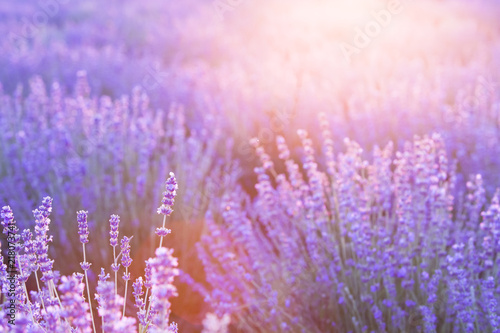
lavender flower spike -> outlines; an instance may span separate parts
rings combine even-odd
[[[157,209],[158,214],[164,215],[162,227],[156,229],[155,233],[160,237],[160,242],[159,247],[162,247],[163,237],[169,234],[171,230],[166,228],[165,225],[166,221],[166,217],[170,215],[173,211],[171,207],[174,203],[174,199],[176,195],[176,191],[178,187],[174,173],[170,171],[170,176],[166,182],[166,190],[163,194],[162,205]]]
[[[63,276],[61,279],[61,283],[58,288],[61,294],[61,301],[64,308],[62,312],[62,317],[66,319],[80,332],[92,332],[90,324],[91,315],[88,314],[89,306],[84,300],[82,295],[85,287],[83,283],[74,275],[72,276]]]
[[[110,224],[110,233],[109,231],[110,239],[110,245],[113,247],[117,246],[118,242],[118,236],[119,232],[118,229],[120,221],[120,217],[117,215],[111,215],[109,222]]]
[[[178,263],[177,258],[173,257],[173,249],[169,249],[161,247],[156,249],[156,257],[150,260],[152,268],[152,280],[153,284],[152,288],[151,309],[156,315],[154,322],[153,331],[166,331],[169,323],[170,306],[169,298],[177,296],[177,290],[173,283],[175,276],[179,276]]]
[[[98,303],[98,311],[99,315],[102,319],[102,325],[103,331],[108,333],[129,332],[133,333],[137,332],[135,325],[136,321],[134,318],[126,317],[122,317],[120,311],[120,307],[124,300],[121,296],[115,295],[113,283],[108,281],[100,280],[97,285],[95,297]]]
[[[113,248],[113,263],[111,267],[115,274],[115,281],[114,285],[115,291],[115,296],[117,293],[117,273],[119,269],[119,264],[117,263],[116,248],[117,244],[118,246],[119,225],[120,221],[120,217],[117,215],[111,215],[109,222],[110,224],[110,233],[109,231],[110,239],[110,244]]]
[[[90,268],[90,263],[86,259],[86,253],[85,244],[89,242],[88,237],[89,234],[87,218],[88,212],[82,210],[77,213],[77,218],[79,231],[78,232],[80,236],[80,242],[82,243],[83,257],[83,261],[81,264],[81,266],[84,271],[85,281],[87,292],[90,314],[92,322],[93,330],[95,333],[95,324],[92,309],[89,284],[88,281],[88,276],[87,272]]]
[[[128,269],[132,262],[132,260],[130,256],[130,242],[131,238],[124,236],[121,241],[121,248],[122,258],[121,262],[124,267],[125,267],[125,271],[123,275],[123,279],[125,280],[125,286],[124,297],[123,312],[122,317],[125,317],[125,313],[127,297],[127,292],[128,282],[130,279],[130,274],[128,271]]]
[[[124,236],[121,241],[121,249],[122,257],[121,262],[124,267],[127,268],[131,265],[132,261],[131,257],[130,256],[130,242],[131,238]]]
[[[80,236],[80,242],[83,244],[88,243],[88,236],[89,234],[87,217],[88,213],[87,211],[80,210],[82,211],[77,212],[77,218],[79,231],[78,232]]]
[[[170,172],[170,177],[167,179],[166,184],[166,190],[167,191],[163,192],[162,205],[157,209],[158,214],[161,214],[165,216],[169,216],[173,211],[170,207],[174,205],[174,199],[176,195],[176,191],[178,188],[178,184],[177,184],[175,176],[173,172]]]

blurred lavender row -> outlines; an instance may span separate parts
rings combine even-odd
[[[286,165],[286,172],[277,173],[267,154],[256,144],[263,165],[256,168],[258,196],[251,201],[243,191],[226,195],[220,208],[206,216],[208,232],[197,246],[210,287],[204,292],[206,301],[211,304],[219,316],[230,314],[241,332],[498,332],[500,328],[500,274],[500,209],[498,193],[486,204],[483,179],[479,174],[468,181],[465,201],[453,210],[456,170],[448,161],[443,140],[439,135],[415,139],[405,145],[404,150],[395,153],[392,142],[382,149],[375,146],[371,163],[362,158],[362,150],[357,143],[346,139],[344,152],[333,155],[329,124],[322,117],[323,154],[315,153],[312,141],[302,129],[298,133],[303,145],[302,163],[297,164],[291,159],[287,145],[281,136],[277,141],[281,162]],[[321,167],[318,161],[323,161],[327,167]]]
[[[485,1],[469,4],[459,1],[402,2],[402,10],[381,33],[347,63],[339,48],[339,43],[352,43],[356,29],[373,20],[373,11],[383,10],[387,5],[374,1],[371,7],[360,14],[339,1],[315,0],[308,4],[297,1],[239,2],[221,13],[215,10],[214,2],[189,1],[179,4],[142,1],[109,2],[103,12],[103,5],[95,1],[81,1],[71,5],[60,4],[46,24],[41,24],[29,35],[29,27],[37,27],[35,19],[44,7],[34,1],[4,7],[2,31],[9,37],[3,40],[0,77],[7,93],[12,94],[20,81],[26,85],[32,76],[39,75],[47,85],[57,80],[64,91],[73,91],[75,87],[74,73],[82,69],[87,71],[94,96],[107,95],[118,99],[138,85],[145,89],[155,106],[166,108],[172,103],[181,103],[188,112],[191,125],[204,126],[199,121],[208,108],[214,110],[226,124],[225,131],[235,142],[237,158],[251,160],[248,139],[256,136],[269,145],[277,134],[292,140],[295,129],[302,127],[313,133],[317,132],[313,114],[324,111],[335,128],[333,135],[338,150],[344,137],[354,139],[367,149],[393,141],[398,148],[414,135],[441,132],[450,155],[458,159],[460,174],[482,173],[487,181],[487,190],[490,196],[500,182],[495,171],[498,165],[498,82],[499,49],[496,15],[499,9],[495,2]],[[353,23],[347,24],[344,16],[353,16]]]

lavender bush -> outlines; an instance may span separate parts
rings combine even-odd
[[[258,195],[252,200],[242,191],[226,196],[219,210],[207,215],[207,233],[198,247],[210,287],[205,297],[219,316],[231,315],[240,331],[311,332],[499,332],[500,259],[497,255],[500,243],[499,196],[495,195],[490,205],[485,206],[483,181],[479,175],[467,182],[468,193],[462,207],[453,211],[453,197],[456,175],[454,164],[448,162],[442,136],[416,138],[401,151],[395,153],[392,142],[382,149],[375,147],[371,162],[363,160],[361,147],[353,141],[345,140],[346,151],[335,156],[329,126],[323,114],[321,121],[323,142],[321,155],[315,153],[312,141],[304,130],[297,131],[302,144],[302,163],[294,161],[283,138],[278,136],[277,145],[281,161],[275,165],[256,139],[252,140],[262,164],[256,168]]]
[[[136,236],[142,238],[141,232],[148,234],[147,224],[152,215],[144,212],[153,211],[151,202],[156,198],[145,190],[150,187],[157,185],[168,175],[166,170],[174,169],[180,180],[188,183],[179,188],[180,197],[179,208],[174,216],[174,220],[195,221],[209,203],[208,190],[218,195],[223,187],[205,189],[211,185],[206,179],[219,178],[221,174],[231,175],[234,171],[226,161],[230,156],[222,149],[220,128],[213,116],[207,114],[203,123],[204,128],[188,128],[185,122],[185,114],[181,106],[173,104],[168,113],[150,108],[147,95],[139,88],[135,89],[132,95],[113,100],[106,96],[99,98],[90,97],[85,74],[81,72],[75,98],[64,94],[57,83],[53,84],[49,94],[40,78],[32,78],[30,95],[24,100],[20,92],[13,97],[1,94],[1,151],[2,157],[0,198],[18,212],[22,222],[29,218],[29,207],[45,193],[51,193],[60,204],[55,207],[56,236],[62,244],[67,244],[72,229],[61,222],[80,207],[93,207],[94,214],[93,221],[106,221],[108,211],[127,211],[126,221]],[[92,227],[97,231],[103,230],[106,224],[94,222]],[[235,177],[226,179],[229,187]],[[139,220],[147,221],[139,225]]]
[[[32,332],[96,332],[96,327],[102,327],[103,332],[177,332],[177,324],[169,322],[170,308],[169,299],[178,295],[172,280],[179,274],[177,258],[172,256],[173,250],[161,246],[163,239],[171,230],[165,227],[165,218],[171,214],[177,187],[176,180],[172,172],[166,184],[166,189],[158,214],[164,215],[163,226],[156,231],[161,240],[154,257],[147,260],[144,276],[137,276],[133,285],[133,293],[127,292],[128,281],[132,278],[129,269],[132,263],[130,244],[130,237],[125,236],[121,237],[121,250],[119,254],[113,252],[114,262],[110,269],[114,272],[114,281],[110,279],[110,274],[102,267],[95,293],[91,295],[88,278],[93,260],[86,256],[85,247],[89,240],[88,212],[81,210],[77,214],[79,240],[83,248],[83,260],[80,264],[84,274],[76,272],[68,276],[61,276],[58,271],[53,270],[54,260],[49,257],[48,250],[53,238],[49,233],[50,217],[52,210],[52,198],[46,196],[37,210],[32,211],[36,222],[34,233],[29,229],[19,230],[10,206],[3,206],[1,213],[3,230],[9,245],[9,265],[0,265],[0,284],[3,302],[1,309],[1,331]],[[113,215],[110,231],[110,241],[114,250],[118,237],[117,215]],[[126,302],[132,295],[135,300],[136,314],[132,316],[126,313]],[[117,275],[121,271],[125,287],[121,296],[122,282],[118,283]],[[36,280],[36,288],[33,290],[28,287],[29,280]],[[93,305],[96,301],[98,311],[94,317]],[[121,256],[121,264],[116,261]]]

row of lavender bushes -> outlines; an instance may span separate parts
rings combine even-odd
[[[296,13],[311,9],[315,15],[330,12],[329,1],[313,0],[306,6],[300,1],[272,0],[268,5],[262,0],[240,4],[220,17],[213,10],[212,2],[188,1],[178,4],[165,4],[156,0],[99,3],[95,1],[60,6],[56,13],[31,37],[20,37],[25,29],[23,23],[42,10],[35,0],[0,8],[0,13],[5,19],[0,25],[0,31],[7,36],[17,35],[18,39],[6,38],[0,41],[0,77],[10,95],[19,82],[27,83],[32,75],[40,75],[45,82],[59,81],[62,88],[71,90],[75,87],[73,76],[81,67],[89,72],[94,96],[103,94],[118,97],[140,83],[157,106],[177,101],[189,107],[191,125],[204,126],[199,121],[207,107],[214,106],[226,123],[225,135],[235,139],[235,151],[242,160],[249,159],[248,138],[257,135],[269,145],[272,135],[279,134],[293,141],[293,132],[286,129],[300,126],[312,133],[317,132],[310,110],[332,113],[333,136],[337,148],[344,137],[351,137],[367,150],[392,140],[398,149],[415,134],[442,133],[449,155],[457,157],[459,174],[482,173],[486,180],[487,191],[491,196],[500,181],[495,171],[500,165],[498,85],[500,78],[497,71],[500,48],[496,19],[500,7],[492,1],[483,1],[473,4],[460,1],[441,1],[407,2],[401,15],[392,19],[391,23],[369,46],[353,56],[349,65],[339,50],[338,43],[353,41],[354,29],[321,14],[313,24]],[[383,9],[382,2],[364,13],[363,22],[371,20],[370,11]],[[271,15],[285,7],[287,15]],[[471,48],[462,48],[465,41]],[[20,47],[16,41],[28,44]]]
[[[326,172],[319,171],[312,143],[305,131],[299,131],[304,150],[302,165],[306,178],[293,160],[283,138],[278,138],[278,149],[288,174],[277,174],[270,158],[256,140],[252,141],[263,166],[256,168],[258,196],[252,205],[242,190],[226,196],[222,205],[223,228],[215,224],[210,213],[206,219],[209,235],[204,238],[198,251],[207,271],[207,279],[214,288],[206,298],[220,316],[231,315],[242,330],[249,331],[393,331],[467,331],[498,332],[498,259],[500,224],[498,197],[494,197],[490,207],[481,212],[485,199],[481,176],[473,177],[467,185],[470,192],[460,207],[452,211],[455,171],[448,163],[442,139],[438,135],[416,140],[393,158],[392,145],[374,151],[372,164],[362,160],[360,145],[346,140],[347,151],[335,159],[326,118],[322,118],[324,153],[320,160]],[[58,291],[63,294],[58,302],[56,287],[59,276],[52,271],[52,263],[48,256],[48,229],[52,200],[46,197],[42,205],[34,213],[37,225],[34,241],[30,231],[23,231],[19,250],[23,282],[39,269],[42,283],[41,294],[32,293],[33,306],[24,296],[25,290],[20,283],[18,299],[24,306],[25,323],[32,332],[40,328],[65,331],[64,321],[85,331],[91,324],[83,294],[82,275],[62,278]],[[109,315],[125,326],[109,326],[108,329],[129,327],[134,322],[119,315],[122,300],[118,297]],[[87,212],[78,212],[78,231],[82,244],[88,243]],[[175,184],[172,177],[167,183],[162,213],[168,216]],[[9,206],[2,209],[4,230],[17,232]],[[128,237],[122,239],[122,266],[130,267]],[[112,283],[105,283],[105,273],[100,276],[98,293],[113,293]],[[167,295],[174,294],[171,278],[166,278],[169,284]],[[118,217],[112,215],[111,228],[116,228]],[[117,234],[111,233],[112,244],[117,245]],[[84,258],[82,268],[87,274],[88,264]],[[51,309],[37,313],[46,304]],[[164,229],[157,232],[164,236],[169,232]]]
[[[263,165],[256,169],[258,195],[253,201],[242,189],[234,191],[236,173],[230,166],[230,145],[224,151],[216,151],[222,146],[214,135],[186,128],[181,108],[173,107],[168,114],[148,109],[147,96],[136,89],[129,103],[127,97],[114,101],[104,96],[100,101],[89,97],[88,86],[82,73],[74,96],[64,96],[55,83],[48,95],[40,79],[32,79],[30,95],[24,100],[19,92],[13,97],[2,95],[3,164],[4,200],[21,212],[42,193],[53,193],[64,204],[54,210],[55,248],[72,249],[65,265],[75,270],[82,255],[78,247],[70,244],[68,233],[77,233],[77,227],[67,222],[75,217],[70,212],[85,207],[94,207],[95,221],[90,228],[98,235],[107,234],[106,224],[110,211],[124,210],[125,233],[133,235],[138,244],[144,244],[152,225],[137,222],[150,220],[153,199],[148,189],[155,185],[169,167],[175,169],[194,190],[178,189],[182,195],[177,220],[198,222],[197,228],[189,228],[190,241],[183,235],[179,238],[181,251],[193,243],[204,222],[209,232],[199,247],[199,257],[205,265],[207,280],[215,289],[208,292],[196,285],[219,316],[231,315],[236,326],[246,330],[363,331],[365,326],[375,330],[397,331],[399,327],[432,331],[432,324],[441,332],[462,327],[478,331],[496,330],[495,290],[498,286],[498,265],[494,246],[498,246],[498,218],[493,214],[498,201],[495,196],[490,209],[485,211],[485,190],[480,176],[466,183],[469,192],[464,202],[455,188],[457,173],[448,164],[443,140],[438,137],[414,141],[393,159],[391,144],[382,150],[376,148],[371,163],[364,162],[362,148],[347,140],[347,152],[335,159],[329,124],[323,115],[320,125],[324,139],[324,154],[318,160],[326,172],[318,171],[312,142],[304,131],[299,132],[303,153],[302,171],[280,136],[277,149],[284,162],[275,167],[257,140],[251,140]],[[104,247],[88,245],[87,254],[99,266],[111,265]],[[198,216],[207,210],[213,211],[202,222]],[[28,218],[22,213],[22,229],[28,226]],[[225,181],[215,186],[206,178]],[[186,263],[193,256],[185,249]],[[223,228],[212,220],[222,218]],[[288,177],[276,172],[287,169]],[[225,189],[231,189],[232,194],[223,196]],[[465,285],[474,287],[473,291],[463,289]],[[217,122],[213,124],[214,133],[218,132]],[[225,159],[213,161],[218,154]],[[265,315],[267,323],[257,320]]]
[[[192,247],[205,228],[212,234],[218,231],[210,216],[203,221],[204,211],[211,210],[219,218],[218,208],[222,206],[224,219],[234,211],[234,200],[242,205],[242,211],[249,210],[248,217],[258,223],[268,223],[255,212],[260,210],[268,214],[279,206],[260,207],[261,195],[269,199],[270,193],[262,194],[260,184],[255,202],[242,190],[229,197],[223,193],[234,190],[239,173],[232,167],[231,144],[227,145],[222,138],[222,127],[210,112],[204,120],[205,129],[187,127],[182,107],[174,105],[168,112],[154,111],[149,107],[147,95],[138,87],[131,96],[113,100],[105,96],[98,99],[91,97],[84,73],[80,73],[74,95],[70,96],[62,92],[58,85],[54,83],[49,94],[40,78],[32,78],[28,97],[23,99],[20,87],[13,97],[2,94],[2,152],[4,156],[2,167],[2,199],[19,213],[22,228],[29,226],[29,208],[43,195],[49,193],[57,199],[53,218],[55,226],[55,245],[51,250],[53,255],[63,250],[69,259],[60,270],[75,271],[82,254],[80,247],[69,240],[77,229],[76,225],[67,222],[73,219],[72,213],[83,207],[92,207],[90,227],[100,237],[107,233],[105,225],[111,211],[124,211],[125,232],[135,235],[133,241],[140,249],[135,255],[142,257],[153,250],[148,234],[152,229],[152,202],[156,200],[147,189],[158,185],[166,176],[166,170],[173,168],[185,184],[179,189],[180,201],[172,219],[178,223],[180,237],[174,239],[174,247],[179,249],[182,269],[200,282],[204,278],[196,264]],[[456,196],[455,211],[450,219],[461,225],[467,220],[479,222],[485,200],[482,188],[486,184],[476,184],[476,179],[468,183],[469,191],[477,186],[480,194],[476,203],[462,202],[462,192],[455,189],[456,178],[465,177],[464,170],[447,176],[447,194]],[[373,207],[374,202],[368,201],[369,210],[380,210],[384,219],[395,219],[396,199],[391,173],[390,158],[386,156],[385,185],[371,185],[382,191],[384,211]],[[494,91],[485,90],[485,83],[479,80],[475,101],[490,106],[481,114],[492,119],[495,114]],[[320,162],[327,166],[330,173],[339,173],[333,165],[344,168],[352,162],[348,159],[332,163],[335,140],[329,139],[325,141],[329,147]],[[86,251],[98,266],[110,265],[109,250],[90,244]],[[218,297],[228,297],[215,292],[215,296],[206,298],[208,305],[227,306],[226,311],[219,310],[219,314],[232,313],[234,304],[222,302]],[[472,117],[473,123],[492,135],[497,122],[488,122],[480,115]],[[204,311],[185,294],[193,295],[184,289],[185,303],[180,303],[178,307],[197,306],[195,321],[199,321]],[[465,163],[472,154],[467,152],[468,142],[455,142],[463,153],[455,158]],[[219,246],[219,252],[209,251],[217,257],[218,252],[225,260],[233,256],[226,251],[229,243],[210,246]],[[201,252],[200,256],[207,269],[207,280],[211,282],[216,278],[208,263],[208,257]],[[277,150],[281,157],[292,156],[296,159],[298,154],[284,152],[284,139],[280,138]],[[352,207],[359,207],[357,201],[375,194],[352,193]],[[295,237],[305,240],[310,230],[307,235],[270,233],[269,238]],[[405,309],[409,314],[409,326],[423,314]],[[273,164],[258,146],[258,155],[263,156],[266,170]],[[293,171],[291,159],[275,169]],[[305,205],[308,200],[299,197],[298,202],[291,201],[291,205]],[[490,155],[486,147],[474,159]],[[248,278],[258,267],[251,266],[244,276]],[[442,158],[446,156],[443,142],[439,140]],[[283,204],[282,196],[286,197],[285,189],[281,189],[279,202]],[[98,279],[95,274],[89,273],[91,284]],[[271,184],[280,184],[284,176],[279,176]],[[267,290],[261,297],[267,297],[270,286],[258,286]],[[322,119],[321,129],[327,131],[326,119]],[[305,153],[311,154],[312,144],[308,143]],[[367,181],[382,182],[372,175]],[[458,109],[455,114],[464,116],[465,110]],[[358,159],[367,156],[358,149]],[[258,168],[257,179],[265,177]],[[333,176],[332,187],[338,180],[338,176]],[[257,232],[267,232],[265,228],[258,227]],[[343,213],[352,219],[353,213]],[[476,146],[482,147],[478,137]],[[377,154],[371,160],[376,164]],[[391,229],[395,238],[400,236]],[[296,218],[307,223],[301,216]],[[300,290],[295,284],[292,289]]]
[[[318,153],[306,131],[299,130],[298,135],[302,143],[301,162],[294,160],[284,139],[278,136],[277,145],[280,160],[274,163],[255,138],[252,142],[262,163],[256,169],[258,194],[252,201],[242,189],[226,195],[219,209],[207,213],[206,220],[208,232],[197,246],[206,272],[208,288],[199,288],[218,315],[229,314],[239,331],[255,332],[500,332],[500,198],[498,193],[487,204],[482,176],[478,175],[469,179],[465,199],[455,198],[456,164],[448,160],[443,139],[440,135],[416,137],[395,154],[392,142],[382,148],[375,147],[370,163],[361,156],[363,151],[357,143],[346,139],[344,152],[335,154],[327,117],[321,116],[322,154]]]
[[[73,241],[78,228],[73,222],[75,212],[87,206],[89,210],[89,228],[96,237],[103,239],[107,233],[107,221],[112,212],[121,212],[124,231],[127,235],[134,235],[132,242],[137,249],[134,256],[143,261],[154,249],[150,234],[155,224],[154,204],[160,197],[149,189],[157,187],[166,179],[168,170],[173,170],[179,181],[177,208],[173,214],[171,223],[178,236],[173,239],[172,246],[177,249],[183,271],[202,281],[200,266],[196,264],[194,246],[203,230],[203,213],[212,205],[217,205],[224,190],[232,188],[238,174],[231,157],[231,142],[223,138],[220,125],[210,111],[197,121],[203,125],[187,127],[185,110],[175,103],[168,112],[151,108],[147,94],[138,86],[130,95],[113,100],[108,97],[91,97],[85,73],[80,71],[74,95],[66,94],[56,82],[48,90],[41,79],[35,76],[30,82],[30,92],[26,98],[22,98],[22,86],[11,96],[0,92],[0,127],[3,134],[0,139],[1,160],[0,165],[0,201],[15,210],[21,229],[29,227],[32,215],[31,210],[42,197],[48,195],[55,199],[52,216],[54,245],[50,250],[54,258],[59,253],[65,253],[66,263],[56,261],[56,268],[67,274],[77,269],[82,253],[81,247]],[[184,289],[177,308],[191,321],[200,322],[203,306],[195,295]],[[98,267],[110,266],[110,249],[95,242],[87,246],[87,254]],[[89,273],[92,286],[97,280],[97,275]]]
[[[15,90],[17,83],[27,84],[31,76],[38,75],[48,82],[56,77],[64,88],[74,88],[73,76],[77,70],[84,68],[92,74],[92,86],[95,91],[116,96],[127,93],[131,86],[142,83],[146,76],[148,84],[151,80],[147,73],[162,62],[176,62],[179,56],[179,52],[169,52],[181,37],[179,27],[175,26],[175,21],[186,20],[189,6],[193,7],[192,1],[186,1],[180,4],[151,1],[140,3],[132,1],[110,1],[105,4],[98,1],[70,2],[59,0],[41,2],[34,0],[20,2],[4,2],[0,7],[0,31],[6,36],[0,42],[0,75],[10,93]],[[159,30],[157,24],[160,20],[163,28]],[[111,70],[116,75],[108,75]]]

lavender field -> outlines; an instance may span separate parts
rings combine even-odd
[[[493,0],[173,0],[5,0],[0,3],[0,226],[0,332],[191,332],[214,333],[251,332],[367,332],[491,332],[500,333],[500,2]]]

